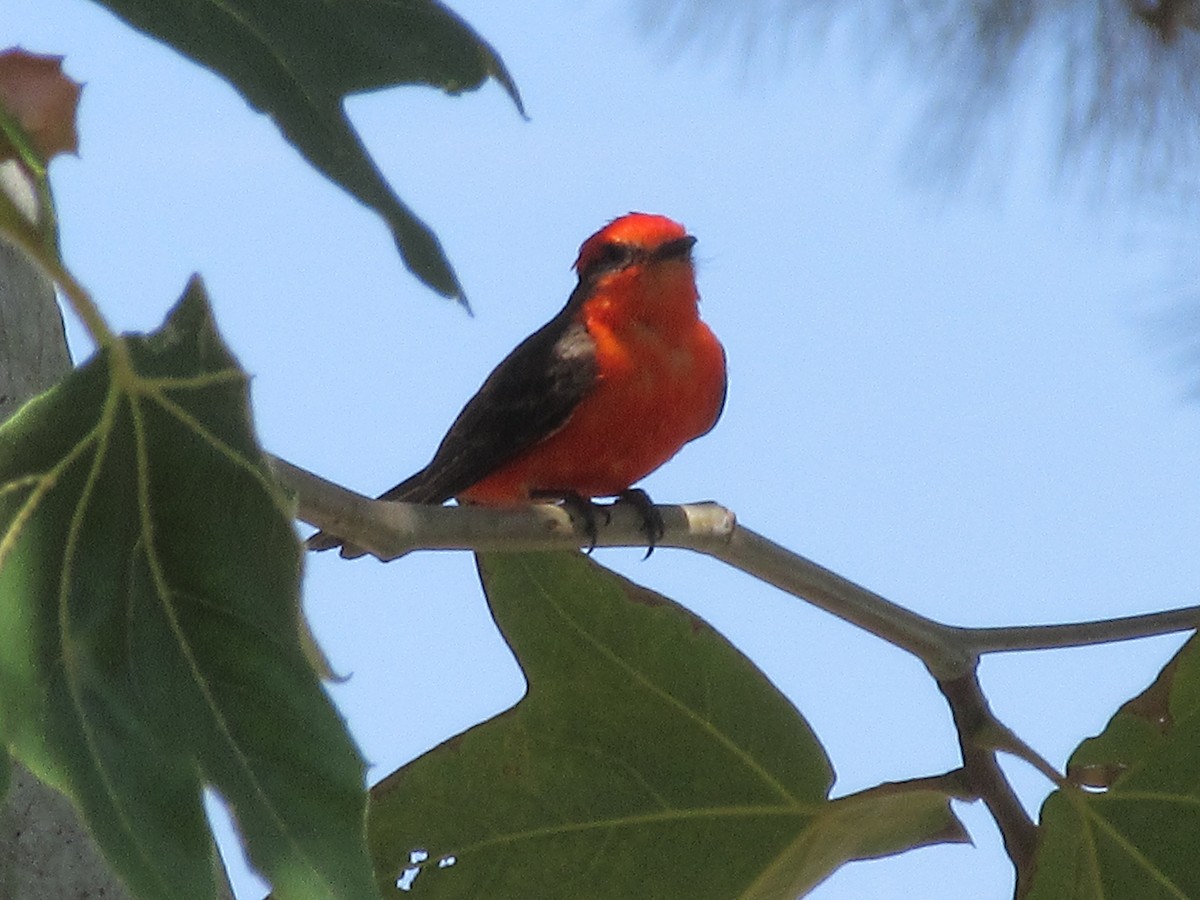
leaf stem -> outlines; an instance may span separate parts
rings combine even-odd
[[[88,332],[99,348],[114,350],[114,356],[122,356],[122,361],[116,365],[129,362],[124,350],[124,345],[119,336],[111,329],[88,291],[58,259],[38,253],[38,260],[53,281],[57,283],[63,295]]]
[[[32,158],[22,163],[28,168],[6,169],[1,173],[0,200],[9,221],[3,232],[4,236],[22,249],[43,272],[50,281],[56,284],[97,345],[103,349],[123,347],[121,340],[111,329],[88,292],[67,268],[59,255],[55,230],[54,209],[45,175],[45,165]],[[36,209],[25,209],[7,193],[18,185],[27,185],[31,181],[39,203]],[[127,359],[117,365],[122,366]]]

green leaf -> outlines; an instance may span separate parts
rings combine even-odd
[[[397,877],[427,898],[568,898],[587,897],[790,898],[810,888],[848,859],[885,854],[935,841],[962,839],[944,793],[895,787],[829,802],[832,768],[807,723],[758,670],[707,624],[669,600],[606,571],[578,553],[480,556],[480,571],[493,614],[529,679],[528,695],[513,709],[449,741],[389,777],[372,791],[368,833],[383,892],[394,894]]]
[[[1072,781],[1092,787],[1108,788],[1123,774],[1141,764],[1167,741],[1177,721],[1188,716],[1200,702],[1200,644],[1194,636],[1183,646],[1146,690],[1123,705],[1100,735],[1085,740],[1072,755],[1066,770]]]
[[[16,758],[75,802],[111,863],[140,898],[212,898],[214,848],[201,803],[201,788],[210,784],[230,803],[254,862],[285,898],[377,897],[365,845],[364,765],[301,649],[298,601],[300,551],[288,507],[255,440],[248,414],[246,378],[218,337],[200,284],[194,281],[160,332],[118,341],[51,390],[25,405],[0,431],[0,732]]]
[[[946,793],[919,787],[916,783],[882,786],[824,803],[821,812],[811,824],[797,830],[793,842],[768,865],[754,883],[736,895],[741,900],[774,900],[802,896],[846,861],[877,858],[940,842],[965,842],[969,840],[960,822],[948,811]]]
[[[1162,898],[1200,897],[1200,864],[1195,853],[1200,829],[1200,643],[1194,635],[1147,690],[1122,707],[1101,735],[1084,742],[1073,755],[1068,770],[1074,778],[1105,789],[1095,793],[1067,787],[1052,794],[1043,806],[1035,882],[1030,897],[1036,900],[1099,900],[1117,897]]]
[[[518,91],[497,52],[457,15],[435,0],[275,0],[97,0],[136,28],[156,37],[230,81],[253,107],[269,115],[309,162],[386,219],[406,265],[424,282],[447,297],[463,299],[461,287],[434,234],[393,192],[367,153],[344,112],[342,101],[347,94],[403,84],[429,85],[454,93],[478,87],[489,77],[498,81],[521,109]]]

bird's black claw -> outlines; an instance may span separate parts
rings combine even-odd
[[[588,541],[586,553],[590,555],[595,549],[598,538],[598,516],[602,516],[605,526],[611,522],[610,507],[597,505],[590,499],[576,492],[568,491],[540,491],[533,494],[534,499],[558,499],[574,520],[578,520]],[[626,503],[632,505],[642,520],[641,530],[648,540],[648,546],[644,559],[649,558],[658,542],[665,534],[665,523],[655,504],[644,490],[635,488],[621,492],[614,503]]]
[[[535,492],[534,496],[559,499],[572,517],[578,519],[582,526],[583,531],[588,540],[586,552],[589,556],[595,548],[598,538],[597,514],[603,515],[606,526],[611,520],[611,514],[603,507],[598,506],[589,499],[576,492]]]
[[[625,491],[618,495],[617,501],[631,504],[642,518],[642,530],[648,541],[647,551],[643,559],[648,559],[653,552],[657,543],[665,534],[665,524],[659,510],[645,491],[641,489],[634,488]]]

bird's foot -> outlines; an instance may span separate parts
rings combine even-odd
[[[642,519],[642,532],[647,536],[648,544],[646,553],[643,559],[648,559],[653,552],[657,543],[665,534],[665,524],[661,514],[647,493],[641,489],[635,488],[624,491],[618,495],[616,503],[628,503],[638,512]]]
[[[532,495],[534,499],[558,499],[572,517],[579,522],[588,541],[586,553],[590,555],[595,548],[598,538],[598,521],[601,516],[605,525],[611,522],[611,507],[599,505],[576,491],[537,491]],[[618,494],[613,506],[622,503],[632,506],[642,520],[641,531],[647,537],[648,546],[644,559],[649,558],[658,542],[665,535],[665,523],[655,504],[643,489],[627,489]]]
[[[611,514],[606,507],[597,505],[590,499],[574,491],[555,491],[547,490],[533,492],[532,499],[552,499],[559,500],[570,515],[579,522],[588,541],[586,552],[589,556],[595,548],[598,537],[597,516],[602,516],[606,526],[611,520]]]

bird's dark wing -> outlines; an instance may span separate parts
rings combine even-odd
[[[501,362],[459,414],[427,466],[376,499],[440,504],[469,488],[525,450],[555,433],[566,424],[577,405],[594,385],[598,374],[595,343],[576,314],[591,294],[597,281],[607,273],[633,264],[639,258],[629,246],[616,242],[602,246],[598,255],[579,269],[579,282],[562,310],[544,326],[524,340]],[[342,547],[341,555],[352,559],[364,552],[321,530],[305,541],[309,550],[324,550]],[[691,249],[693,238],[671,243],[671,254]]]
[[[377,499],[439,504],[465,490],[522,452],[560,429],[596,380],[595,342],[575,316],[580,294],[578,287],[565,308],[553,319],[517,346],[496,368],[456,418],[427,467],[380,495]],[[350,559],[363,555],[363,551],[322,530],[305,541],[309,550],[324,550],[342,547],[342,555]]]
[[[379,499],[439,504],[470,487],[528,448],[552,435],[566,423],[574,409],[595,382],[597,371],[594,342],[584,326],[575,319],[575,303],[570,301],[560,314],[521,343],[496,368],[456,418],[427,467],[381,495]]]

